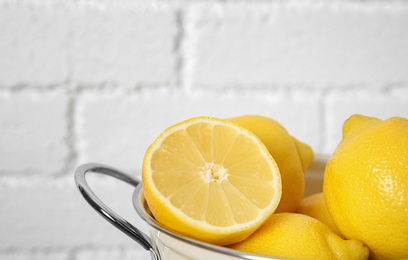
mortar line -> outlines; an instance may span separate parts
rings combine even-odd
[[[182,9],[177,9],[175,13],[175,20],[177,31],[177,32],[174,39],[174,43],[173,50],[175,54],[176,58],[175,71],[176,77],[176,81],[175,83],[177,88],[181,88],[182,90],[184,83],[183,77],[184,71],[184,63],[183,46],[185,37],[184,24],[184,14]]]
[[[76,142],[77,140],[75,130],[76,122],[75,118],[75,114],[77,103],[78,90],[74,87],[70,86],[67,92],[68,97],[67,106],[67,110],[65,114],[65,117],[67,125],[67,132],[64,141],[67,147],[68,152],[64,160],[64,164],[61,168],[60,172],[55,177],[65,177],[68,173],[72,171],[75,164],[77,160],[78,154],[78,150],[76,146]]]

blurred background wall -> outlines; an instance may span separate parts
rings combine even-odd
[[[393,116],[408,117],[408,3],[403,1],[320,1],[316,0],[300,1],[142,1],[74,0],[66,1],[30,0],[0,1],[0,259],[52,259],[71,260],[94,259],[146,259],[149,255],[136,244],[97,215],[80,195],[74,184],[73,173],[76,166],[86,162],[98,162],[114,166],[139,178],[142,158],[147,147],[167,126],[196,115],[230,117],[245,114],[258,114],[275,118],[293,135],[312,146],[316,154],[331,154],[340,140],[342,124],[352,114],[359,113],[384,119]],[[97,178],[93,183],[104,201],[131,222],[145,230],[143,224],[131,207],[132,188],[111,179]]]

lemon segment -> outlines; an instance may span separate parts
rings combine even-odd
[[[177,232],[203,241],[221,245],[230,244],[243,240],[262,224],[275,210],[281,198],[281,178],[276,163],[262,142],[253,134],[244,128],[225,120],[209,117],[195,117],[172,126],[165,130],[149,147],[144,158],[142,172],[142,179],[144,194],[149,207],[153,215],[160,223]]]

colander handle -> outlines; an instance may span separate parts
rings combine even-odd
[[[156,260],[160,260],[160,256],[153,245],[150,238],[144,233],[121,217],[102,202],[95,194],[87,183],[85,176],[88,172],[92,172],[107,175],[123,181],[135,187],[139,186],[141,182],[118,170],[111,167],[100,164],[92,163],[87,163],[76,168],[75,173],[75,182],[80,192],[88,203],[103,217],[109,222],[142,246],[145,249],[151,252],[152,259]]]

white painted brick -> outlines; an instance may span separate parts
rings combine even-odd
[[[66,141],[68,130],[67,114],[68,104],[68,97],[66,93],[62,91],[55,91],[35,93],[27,90],[9,93],[0,93],[0,121],[1,125],[0,146],[0,156],[1,160],[0,173],[21,175],[30,173],[51,174],[63,169],[69,151]]]
[[[232,4],[224,6],[212,5],[202,5],[192,10],[187,40],[186,52],[195,58],[190,62],[189,75],[192,87],[208,87],[221,88],[227,86],[242,86],[240,87],[279,85],[289,86],[296,85],[321,88],[326,87],[341,87],[349,85],[380,86],[390,83],[407,82],[408,46],[408,5],[401,3],[375,3],[370,1],[363,3],[332,2],[324,4],[312,0],[304,3],[295,2],[291,4],[276,3],[247,5]]]
[[[55,181],[51,180],[28,178],[30,179],[2,180],[0,191],[0,213],[2,217],[0,223],[0,230],[3,235],[0,239],[0,252],[10,249],[21,250],[46,250],[62,248],[87,248],[92,246],[109,247],[133,247],[140,252],[140,246],[100,216],[85,200],[79,192],[74,183],[74,176],[72,171],[69,179]],[[138,216],[133,207],[131,199],[134,188],[117,180],[91,175],[88,182],[96,194],[111,208],[125,219],[145,232],[147,231],[146,225]]]
[[[67,36],[69,28],[69,21],[67,15],[63,12],[42,7],[19,5],[0,4],[0,87],[8,87],[13,85],[26,84],[55,84],[67,80],[68,72],[68,40]]]
[[[5,260],[69,260],[69,253],[65,251],[44,250],[24,251],[26,250],[17,251],[12,251],[0,252],[0,259]]]
[[[155,138],[170,125],[194,116],[203,115],[221,117],[230,117],[245,114],[260,114],[274,118],[287,128],[290,133],[316,148],[320,143],[319,108],[318,96],[311,94],[306,94],[290,96],[277,92],[266,93],[253,92],[237,94],[208,93],[190,94],[161,92],[143,93],[116,93],[91,91],[83,95],[78,103],[77,126],[76,132],[78,137],[78,148],[80,152],[78,159],[81,163],[94,161],[112,165],[130,172],[139,172],[146,149]]]
[[[126,260],[143,260],[150,259],[150,253],[144,250],[139,249],[135,248],[115,248],[111,249],[101,248],[96,249],[90,248],[92,249],[82,250],[76,254],[75,260],[90,260],[88,259],[97,260],[111,260],[115,259]]]
[[[174,51],[177,32],[176,16],[174,10],[170,8],[145,5],[135,5],[112,5],[106,8],[96,8],[88,6],[73,13],[73,48],[72,52],[73,74],[73,80],[82,83],[105,83],[132,86],[140,84],[153,84],[174,83],[176,76],[176,69],[177,55]]]
[[[327,141],[323,151],[331,154],[341,139],[342,127],[345,120],[354,114],[361,114],[369,116],[377,117],[381,119],[386,119],[390,117],[397,116],[408,118],[408,89],[404,87],[402,88],[390,89],[382,91],[360,90],[361,91],[352,89],[345,92],[334,91],[329,94],[325,100],[326,114],[326,128],[327,136],[325,137]]]

